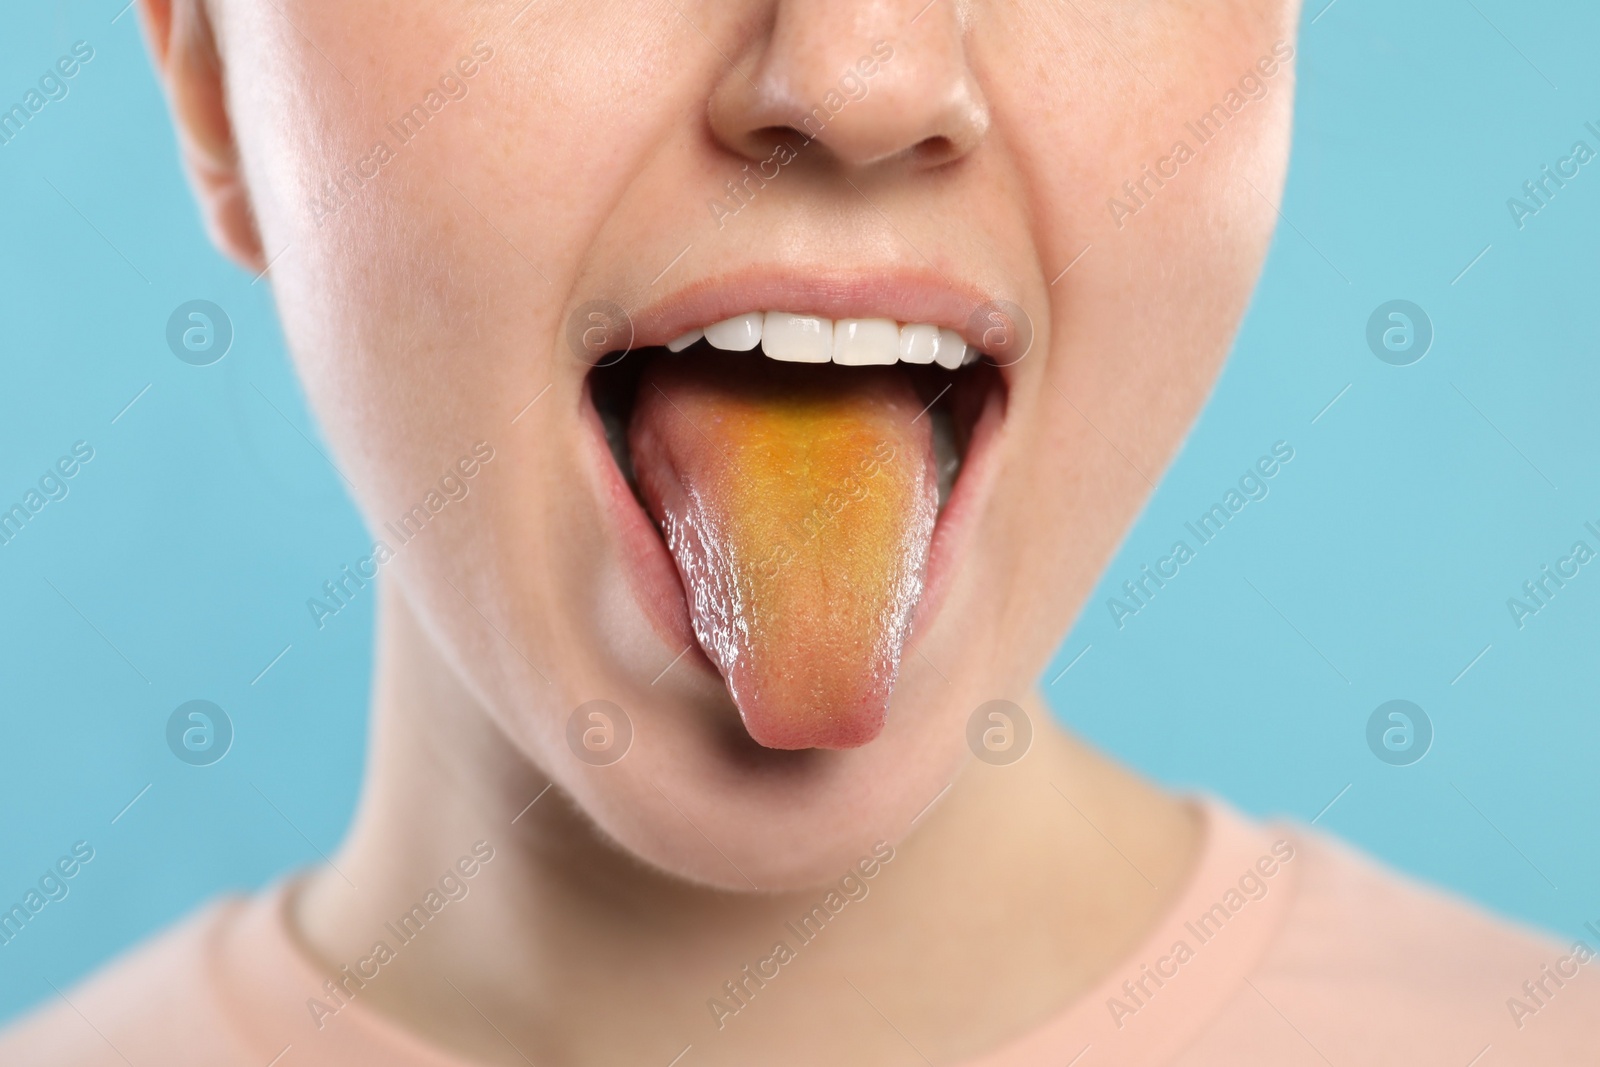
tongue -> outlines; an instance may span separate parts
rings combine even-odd
[[[684,584],[696,639],[721,672],[752,739],[767,747],[844,749],[866,744],[880,733],[922,582],[938,505],[931,425],[908,378],[895,368],[781,364],[750,353],[698,353],[657,359],[642,375],[628,437],[638,485],[647,508],[661,529]]]

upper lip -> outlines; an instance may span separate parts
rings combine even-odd
[[[832,318],[890,318],[902,323],[926,323],[954,330],[981,352],[983,330],[972,323],[973,312],[998,296],[974,286],[955,284],[939,273],[906,269],[839,271],[799,271],[787,269],[744,269],[735,274],[709,277],[690,283],[630,314],[634,348],[660,345],[692,331],[740,314],[770,310]]]

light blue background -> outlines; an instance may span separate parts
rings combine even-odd
[[[1122,758],[1172,784],[1215,790],[1249,812],[1311,819],[1348,786],[1317,823],[1393,864],[1571,939],[1600,914],[1600,720],[1595,706],[1600,563],[1592,564],[1519,632],[1506,599],[1600,523],[1596,247],[1600,234],[1600,161],[1588,167],[1519,233],[1505,206],[1522,184],[1600,121],[1600,9],[1573,1],[1527,7],[1512,0],[1337,0],[1312,0],[1300,43],[1297,141],[1281,226],[1261,288],[1216,397],[1047,675],[1047,692],[1068,723]],[[75,840],[91,841],[97,857],[0,956],[0,1017],[7,1017],[224,889],[248,889],[336,847],[357,795],[370,664],[371,599],[313,630],[303,601],[369,543],[309,420],[286,361],[268,290],[222,262],[201,233],[132,12],[112,21],[124,0],[12,5],[0,43],[0,103],[10,106],[77,39],[89,40],[97,56],[0,156],[0,500],[9,505],[80,438],[97,456],[0,557],[0,903],[10,904]],[[1119,632],[1104,603],[1279,439],[1293,443],[1296,459],[1156,599]],[[207,770],[180,764],[163,743],[168,713],[197,696],[226,706],[238,732],[230,756]],[[1402,696],[1425,707],[1438,731],[1431,753],[1410,768],[1383,765],[1365,748],[1365,721],[1377,704]],[[195,297],[229,308],[238,334],[224,361],[202,369],[175,360],[162,339],[169,312]],[[1381,364],[1363,342],[1369,312],[1397,296],[1426,307],[1438,332],[1430,355],[1410,368]]]

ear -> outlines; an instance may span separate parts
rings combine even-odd
[[[205,0],[139,0],[141,16],[157,73],[166,89],[179,140],[182,160],[211,238],[221,251],[254,273],[265,267],[260,238],[241,171],[227,104],[221,63]]]

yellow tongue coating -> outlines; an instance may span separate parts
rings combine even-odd
[[[938,504],[929,423],[907,378],[886,368],[806,368],[806,376],[782,371],[745,389],[711,377],[686,361],[642,382],[632,436],[641,489],[683,577],[697,639],[721,672],[753,738],[772,748],[854,748],[881,732],[913,610],[919,597]]]

